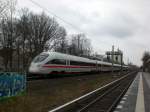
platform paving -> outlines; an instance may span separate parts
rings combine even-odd
[[[144,98],[145,108],[145,112],[150,112],[150,74],[148,73],[143,73],[143,82],[144,94]]]
[[[126,93],[114,111],[115,112],[150,112],[150,75],[149,73],[139,72]]]

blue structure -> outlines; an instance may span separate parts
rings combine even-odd
[[[18,94],[25,91],[26,87],[26,75],[22,75],[17,73],[0,73],[0,99],[7,97],[19,95]]]

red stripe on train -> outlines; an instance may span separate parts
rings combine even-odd
[[[42,67],[51,68],[93,68],[94,67],[95,69],[95,66],[74,66],[70,65],[72,66],[66,65],[45,65]]]

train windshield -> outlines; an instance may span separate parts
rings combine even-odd
[[[44,61],[49,55],[44,53],[42,54],[41,54],[34,58],[33,62],[36,63]]]

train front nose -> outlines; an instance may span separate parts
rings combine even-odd
[[[29,68],[29,73],[36,74],[40,73],[40,69],[37,64],[34,64],[32,62]]]
[[[33,73],[36,74],[34,73],[38,74],[45,73],[45,69],[43,69],[42,65],[44,64],[46,59],[48,58],[49,54],[44,52],[35,57],[31,63],[31,64],[29,68],[29,73]]]

